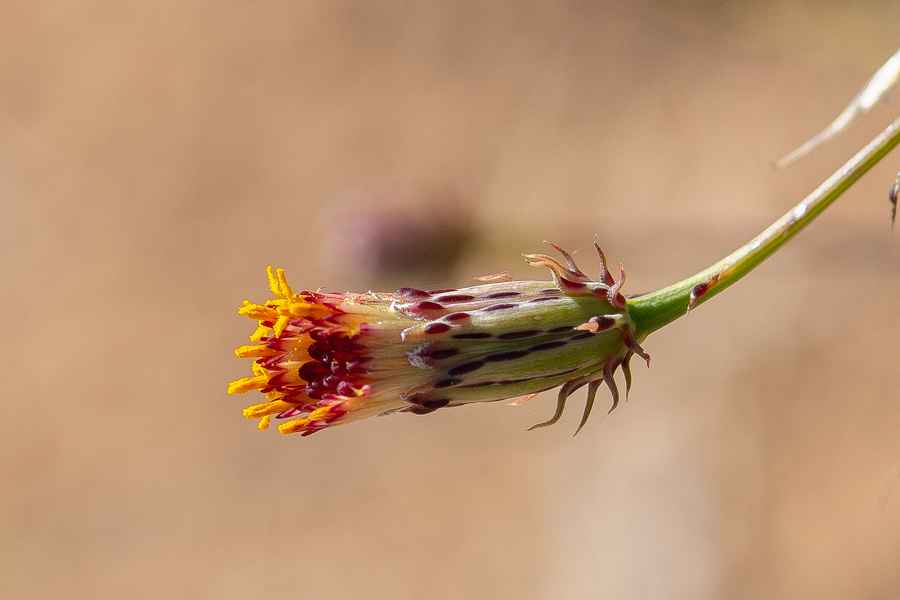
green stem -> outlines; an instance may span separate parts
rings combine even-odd
[[[900,143],[900,119],[897,119],[878,136],[813,192],[780,219],[748,243],[711,267],[691,277],[652,293],[628,299],[630,313],[635,324],[637,341],[642,341],[650,334],[684,315],[691,309],[713,297],[740,279],[771,255],[813,220],[864,174]]]

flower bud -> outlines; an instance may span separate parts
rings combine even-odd
[[[501,281],[466,288],[428,291],[404,287],[393,293],[344,294],[306,291],[294,294],[282,271],[267,270],[274,299],[260,306],[246,301],[239,312],[260,323],[249,344],[235,351],[240,358],[252,358],[254,375],[231,383],[229,394],[259,389],[268,400],[244,410],[246,418],[261,418],[260,428],[265,429],[272,418],[289,419],[279,426],[280,432],[310,434],[328,427],[372,416],[402,412],[426,414],[440,408],[524,396],[519,404],[540,392],[561,386],[555,417],[535,427],[553,424],[561,417],[568,395],[588,384],[588,401],[579,431],[588,418],[598,386],[604,381],[612,392],[614,409],[619,397],[613,375],[621,365],[630,388],[629,359],[636,353],[649,362],[649,357],[637,343],[625,300],[620,291],[625,279],[624,268],[617,282],[607,271],[602,251],[597,247],[601,265],[599,282],[588,279],[565,251],[552,244],[564,257],[566,264],[544,254],[524,255],[529,265],[550,268],[554,281],[515,281],[503,275],[487,278]]]

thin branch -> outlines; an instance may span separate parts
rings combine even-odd
[[[782,169],[792,164],[822,144],[834,137],[860,116],[866,113],[880,100],[885,97],[900,80],[900,50],[898,50],[872,77],[858,94],[832,123],[818,134],[774,164],[775,169]]]
[[[637,341],[642,341],[652,332],[675,320],[722,291],[740,279],[770,256],[812,221],[864,174],[900,143],[900,119],[897,119],[878,136],[813,192],[780,219],[748,243],[718,263],[695,275],[658,291],[629,299],[630,312],[637,328]]]

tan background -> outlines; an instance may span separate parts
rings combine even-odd
[[[283,266],[295,288],[355,289],[463,285],[474,275],[504,271],[533,278],[518,253],[540,251],[545,237],[580,252],[582,268],[595,272],[590,246],[595,234],[613,262],[628,267],[627,293],[655,289],[704,268],[751,237],[812,189],[897,114],[897,104],[878,106],[849,132],[784,173],[764,166],[824,127],[900,44],[900,7],[893,1],[848,3],[840,10],[800,2],[220,2],[141,3],[72,1],[3,2],[0,24],[0,598],[618,598],[900,598],[900,491],[878,495],[900,458],[900,242],[890,234],[886,196],[900,163],[895,152],[795,241],[743,282],[647,341],[653,368],[638,368],[631,400],[572,439],[584,393],[557,427],[525,433],[554,410],[550,393],[516,409],[497,404],[366,421],[304,438],[259,432],[239,411],[256,398],[226,396],[226,383],[250,372],[231,352],[254,328],[235,312],[242,299],[266,300],[265,265]],[[429,267],[369,261],[373,243],[391,247],[408,227]],[[445,247],[432,245],[434,231],[460,231]]]

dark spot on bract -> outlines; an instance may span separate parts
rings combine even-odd
[[[441,310],[445,307],[435,302],[429,301],[424,301],[417,304],[416,307],[420,310]]]
[[[578,367],[573,368],[547,375],[542,376],[540,375],[526,378],[502,380],[494,382],[492,383],[499,385],[511,385],[539,379],[548,379],[567,375],[578,370]],[[461,385],[460,388],[476,387],[476,384]],[[551,386],[537,391],[545,391],[556,386]]]
[[[508,304],[500,304],[492,305],[482,309],[483,312],[487,312],[507,309],[514,308],[519,305],[510,303]]]
[[[539,330],[526,330],[522,331],[519,331],[496,335],[497,339],[502,340],[516,340],[531,337],[538,335],[543,332]]]
[[[486,381],[482,382],[478,382],[466,384],[458,386],[460,388],[474,388],[485,387],[497,384],[497,382],[493,381]]]
[[[452,322],[455,321],[464,320],[469,318],[472,316],[468,313],[464,312],[459,312],[455,313],[452,313],[441,318],[444,320]]]
[[[558,340],[556,341],[547,342],[530,347],[529,350],[534,352],[539,351],[547,350],[557,348],[566,345],[568,342],[565,340]]]
[[[461,382],[459,379],[448,378],[439,381],[435,384],[435,388],[444,388],[454,386]]]
[[[429,354],[429,358],[436,360],[441,360],[455,356],[459,353],[459,349],[455,348],[448,348],[434,351]]]
[[[481,360],[464,363],[449,369],[448,374],[452,376],[460,375],[472,372],[481,368],[484,364]]]
[[[452,337],[455,339],[485,339],[493,337],[492,334],[485,332],[479,332],[477,333],[468,333],[454,334]]]
[[[594,332],[587,331],[585,332],[581,332],[575,335],[570,337],[569,339],[574,341],[577,340],[587,339],[596,335]]]
[[[454,294],[452,295],[445,295],[435,298],[436,301],[447,303],[466,302],[474,300],[474,296],[465,294]]]
[[[607,330],[611,328],[616,324],[616,320],[614,318],[607,316],[598,316],[590,319],[597,324],[599,330]]]
[[[515,351],[500,352],[488,355],[483,358],[487,362],[498,362],[521,359],[529,354],[529,350],[513,350]]]
[[[580,282],[572,281],[562,277],[559,277],[559,280],[563,287],[573,290],[580,290],[586,287],[586,284]]]
[[[425,400],[421,402],[421,406],[427,409],[434,410],[447,406],[450,402],[450,399],[435,399],[433,400]]]
[[[571,332],[574,330],[574,326],[562,326],[549,330],[548,334],[549,333],[554,334],[558,333]]]
[[[451,330],[451,326],[445,323],[437,322],[433,322],[425,326],[423,330],[426,334],[437,334],[444,333]]]
[[[485,299],[496,299],[512,297],[521,295],[521,292],[509,291],[507,292],[499,292],[495,293],[485,296]]]

